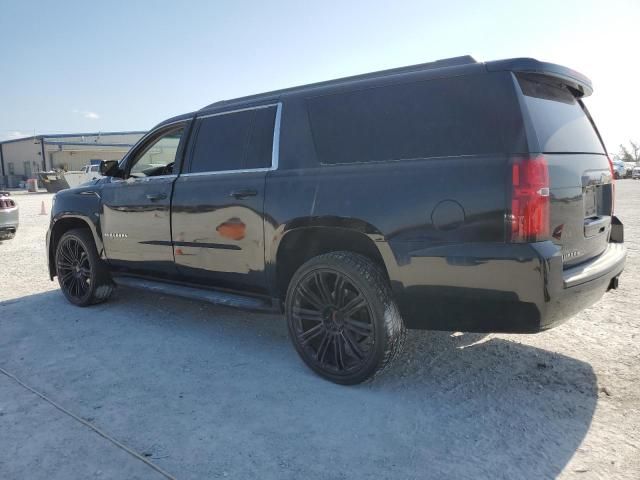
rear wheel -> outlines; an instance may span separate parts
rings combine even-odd
[[[405,329],[397,308],[392,299],[388,284],[379,268],[366,257],[348,252],[333,252],[313,258],[300,267],[291,280],[285,306],[290,337],[301,358],[314,371],[326,379],[342,384],[357,384],[373,377],[387,367],[401,349],[404,341]]]
[[[55,258],[56,272],[61,289],[66,298],[72,303],[79,306],[86,306],[102,302],[108,299],[113,289],[113,284],[105,264],[99,257],[92,236],[88,230],[82,229],[75,229],[64,233],[57,245]]]

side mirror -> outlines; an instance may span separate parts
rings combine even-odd
[[[111,160],[107,161],[102,161],[100,164],[100,173],[105,176],[115,176],[116,173],[118,169],[118,161],[116,160]]]

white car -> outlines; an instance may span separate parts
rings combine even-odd
[[[640,166],[637,166],[633,168],[632,173],[632,177],[634,180],[640,178]]]
[[[19,210],[16,202],[10,198],[10,193],[8,192],[0,191],[0,240],[7,240],[13,238],[15,235],[18,227],[19,219]]]
[[[79,171],[72,171],[64,172],[64,178],[69,186],[69,188],[73,188],[77,186],[102,177],[103,176],[100,171],[100,164],[92,161],[92,163],[85,166]]]
[[[632,176],[633,169],[637,166],[635,162],[624,162],[625,170],[624,178],[631,178]]]

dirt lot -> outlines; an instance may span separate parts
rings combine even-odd
[[[87,309],[71,307],[47,276],[43,243],[49,217],[39,215],[42,201],[50,211],[50,194],[15,194],[21,209],[21,224],[17,237],[0,245],[0,479],[163,478],[162,474],[91,429],[90,424],[176,478],[352,479],[357,478],[527,478],[640,479],[640,181],[617,181],[617,213],[625,224],[629,258],[618,290],[559,328],[537,335],[469,335],[413,331],[404,354],[394,368],[371,384],[342,388],[319,379],[304,367],[287,340],[285,324],[280,317],[240,312],[190,301],[119,289],[109,303]],[[26,387],[30,387],[66,410],[61,411]]]

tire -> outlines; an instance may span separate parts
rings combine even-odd
[[[387,367],[402,349],[407,331],[391,294],[389,286],[378,266],[366,257],[348,252],[332,252],[315,257],[303,264],[294,274],[289,285],[285,305],[285,310],[290,337],[299,355],[309,368],[322,377],[338,384],[349,385],[357,384],[373,378]]]
[[[64,233],[57,244],[55,260],[57,278],[61,289],[68,301],[78,306],[83,307],[100,303],[106,301],[110,296],[113,290],[113,283],[105,263],[100,259],[91,233],[86,229],[74,229]]]

